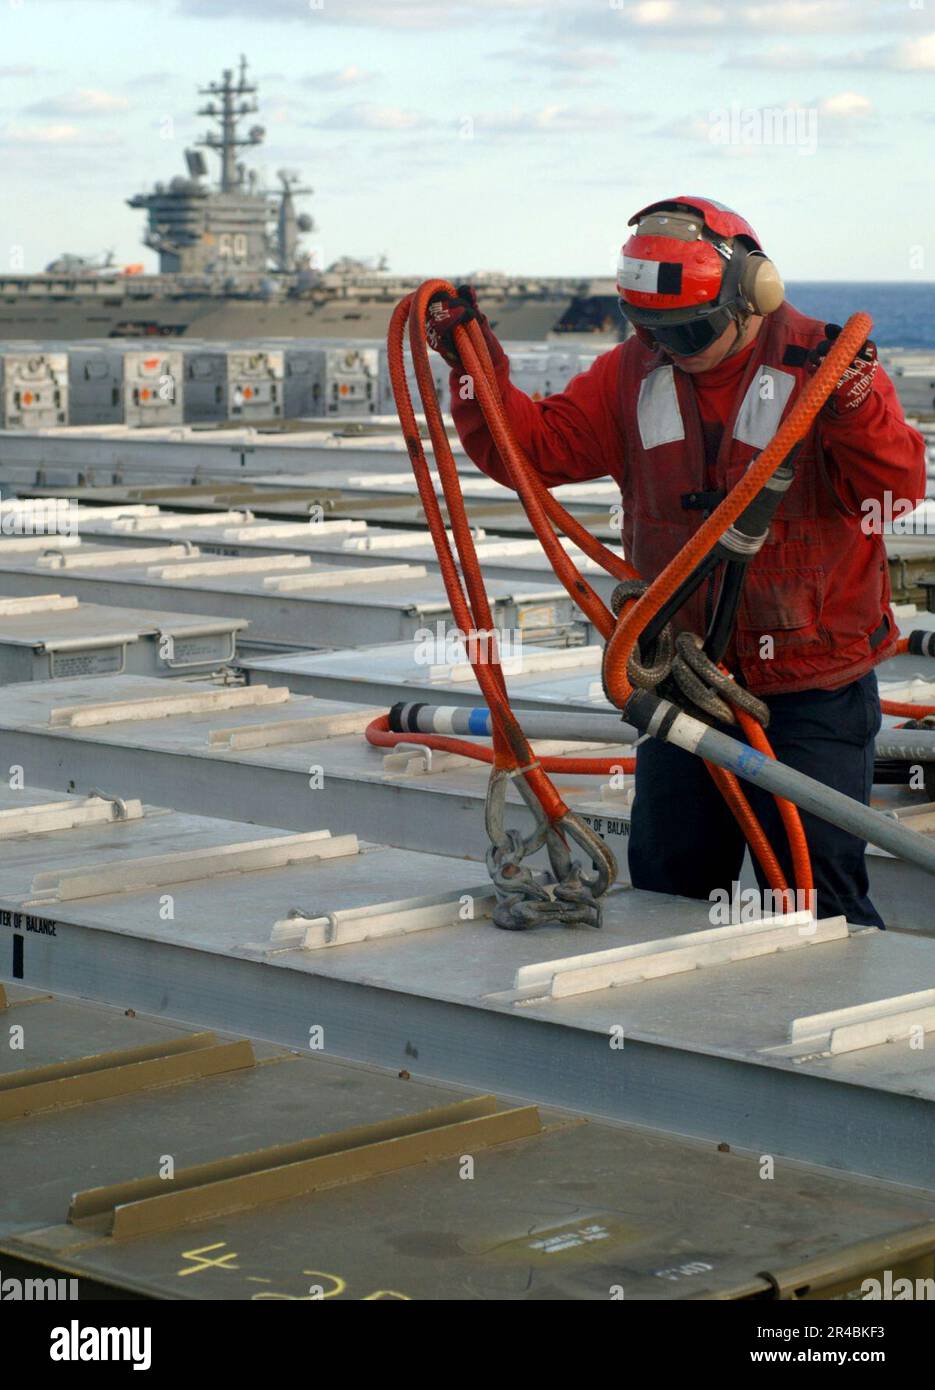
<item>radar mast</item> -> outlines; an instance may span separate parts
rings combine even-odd
[[[210,131],[196,144],[219,154],[221,163],[220,191],[225,193],[239,191],[244,184],[244,166],[238,163],[237,150],[260,145],[265,137],[265,128],[254,124],[243,137],[238,133],[238,126],[245,117],[258,112],[257,86],[247,81],[247,59],[241,54],[236,83],[232,69],[224,69],[221,82],[212,82],[199,90],[199,95],[210,98],[198,111],[197,115],[209,117],[217,122],[219,129]]]

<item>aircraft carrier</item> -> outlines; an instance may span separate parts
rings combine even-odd
[[[69,340],[86,338],[155,336],[230,339],[263,336],[348,339],[384,337],[394,305],[419,282],[390,272],[381,257],[373,266],[346,256],[325,268],[315,266],[302,245],[302,236],[315,228],[311,216],[296,209],[296,199],[310,193],[293,171],[280,170],[277,190],[262,189],[257,173],[240,156],[264,143],[265,128],[246,121],[258,112],[256,84],[249,79],[243,57],[237,71],[226,69],[219,80],[199,89],[204,101],[198,112],[210,122],[206,135],[185,153],[187,172],[128,199],[129,206],[147,212],[144,245],[159,255],[159,273],[147,274],[141,264],[117,266],[109,254],[97,261],[68,253],[49,264],[43,273],[0,276],[0,339]],[[612,279],[516,277],[452,268],[453,281],[472,280],[501,339],[538,341],[552,335],[583,334],[611,345],[623,332]],[[212,185],[204,150],[218,156],[219,181]]]

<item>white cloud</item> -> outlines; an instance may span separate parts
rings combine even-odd
[[[672,138],[684,141],[710,141],[711,123],[707,117],[699,115],[691,115],[683,117],[676,118],[654,128],[650,133],[653,137],[664,138]]]
[[[515,107],[505,111],[464,111],[444,120],[436,119],[414,109],[360,102],[350,104],[307,123],[314,128],[334,130],[363,130],[401,133],[450,130],[453,134],[461,134],[469,126],[478,135],[528,135],[533,136],[566,135],[614,129],[628,118],[618,110],[602,106],[577,106],[557,102],[530,109]]]
[[[520,66],[530,66],[543,67],[556,71],[583,72],[612,69],[619,66],[619,58],[601,49],[582,47],[564,47],[560,49],[547,48],[538,50],[526,48],[516,48],[499,51],[490,55],[493,59],[513,62]]]
[[[507,112],[478,114],[474,119],[479,132],[501,135],[565,135],[596,131],[606,131],[619,126],[625,118],[621,111],[605,107],[575,107],[564,104],[554,103],[536,109],[526,110],[515,108]]]
[[[689,8],[675,0],[639,0],[635,4],[620,7],[622,12],[626,10],[626,18],[637,28],[689,27],[702,29],[722,27],[730,17],[726,5],[694,4]]]
[[[351,64],[341,69],[315,72],[308,75],[302,79],[302,84],[318,91],[340,91],[356,86],[369,84],[377,78],[378,74],[362,69],[358,65]]]
[[[918,19],[908,4],[893,6],[885,0],[770,0],[766,3],[752,3],[748,0],[723,0],[715,5],[697,0],[623,0],[618,4],[593,4],[586,0],[572,0],[549,7],[549,21],[553,32],[579,41],[584,37],[599,37],[605,41],[627,40],[657,46],[662,43],[684,49],[761,35],[827,34],[837,37],[846,32],[877,31],[885,25],[889,30],[910,28]]]
[[[621,0],[617,3],[589,0],[321,0],[321,4],[300,0],[177,0],[177,13],[193,17],[226,19],[237,18],[391,29],[457,28],[525,18],[561,25],[566,31],[613,33],[634,36],[666,32],[722,34],[732,30],[785,33],[803,31],[834,33],[879,25],[885,0],[769,0],[765,3],[731,0],[708,4],[708,0]],[[896,21],[912,23],[911,15]]]
[[[157,70],[142,74],[129,80],[127,85],[133,89],[149,87],[163,87],[172,82],[175,74],[165,70]]]
[[[619,59],[603,50],[587,48],[574,48],[564,50],[549,60],[556,67],[579,71],[613,68],[619,65]]]
[[[177,0],[178,12],[191,17],[229,19],[233,17],[268,22],[272,20],[299,22],[312,25],[412,30],[461,27],[543,11],[544,0],[326,0],[313,4],[304,0],[228,0]],[[581,0],[553,0],[554,7],[576,8]]]
[[[305,123],[312,128],[334,130],[388,132],[399,134],[448,132],[467,140],[466,129],[479,136],[535,136],[570,135],[613,130],[631,118],[616,108],[594,105],[574,105],[564,102],[552,102],[536,108],[514,107],[508,110],[482,111],[466,109],[443,119],[409,108],[358,101]]]
[[[66,117],[70,118],[104,115],[109,115],[129,109],[129,99],[98,89],[82,89],[57,98],[49,98],[35,103],[26,109],[29,114]]]
[[[879,7],[871,0],[820,0],[777,0],[777,3],[740,5],[738,18],[743,25],[753,31],[789,33],[794,32],[815,32],[837,33],[873,22],[873,12]]]
[[[888,65],[900,71],[935,71],[935,31],[895,46],[891,53]]]
[[[337,130],[405,131],[422,129],[433,123],[422,113],[397,106],[360,102],[348,105],[307,124],[315,128]]]
[[[63,123],[31,127],[11,124],[0,130],[0,144],[7,148],[30,146],[61,146],[65,145],[84,146],[101,146],[112,145],[118,142],[118,137],[112,132],[98,132],[93,135],[74,125]]]
[[[867,50],[860,50],[841,55],[831,60],[831,65],[838,67],[856,67],[904,72],[935,72],[935,33],[929,33],[916,38]]]
[[[822,115],[842,120],[849,120],[865,118],[873,113],[873,107],[871,101],[865,96],[848,90],[823,99],[819,104],[819,110]]]
[[[874,113],[873,103],[866,96],[853,91],[843,91],[808,103],[790,102],[759,106],[736,103],[675,119],[658,126],[650,132],[655,137],[704,146],[707,156],[734,159],[762,158],[764,151],[782,151],[800,155],[813,155],[821,145],[838,146],[851,143],[856,135],[862,135]]]
[[[722,66],[738,69],[789,71],[802,71],[814,69],[851,69],[927,73],[935,71],[935,32],[895,43],[869,48],[845,50],[822,54],[813,49],[799,47],[793,44],[780,44],[758,51],[730,53]]]
[[[823,66],[827,61],[815,53],[789,45],[780,44],[764,50],[744,53],[731,53],[725,60],[723,66],[732,68],[785,71],[795,71]]]

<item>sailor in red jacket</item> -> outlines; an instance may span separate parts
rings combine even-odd
[[[485,473],[510,485],[453,345],[454,326],[476,316],[484,329],[512,430],[547,485],[612,476],[622,488],[624,555],[647,581],[655,578],[771,439],[836,331],[785,304],[782,281],[747,221],[710,199],[682,196],[648,206],[633,217],[617,271],[621,307],[636,334],[602,356],[562,392],[536,403],[509,382],[509,363],[468,286],[429,305],[429,340],[451,365],[452,414],[465,450]],[[748,567],[733,639],[724,659],[729,670],[770,708],[768,733],[778,759],[866,803],[872,788],[874,738],[881,720],[875,668],[897,646],[884,542],[872,519],[926,495],[924,442],[904,419],[894,390],[868,342],[839,383],[797,455],[795,480],[779,507],[767,541]],[[742,834],[699,758],[653,739],[639,746],[628,861],[634,886],[705,899],[737,882],[744,852]],[[812,858],[819,916],[843,914],[854,924],[884,925],[869,899],[863,843],[821,819],[802,814]],[[790,882],[794,881],[787,842],[772,797],[749,784],[745,789]],[[706,631],[716,596],[713,579],[694,594],[674,620],[676,630]]]

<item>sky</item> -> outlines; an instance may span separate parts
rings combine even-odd
[[[787,280],[935,281],[935,102],[935,0],[548,0],[68,0],[0,0],[0,266],[35,272],[64,252],[92,255],[113,248],[118,264],[157,261],[140,243],[145,214],[127,208],[125,198],[184,171],[184,149],[204,132],[196,89],[247,55],[268,137],[252,162],[271,185],[279,168],[298,170],[315,192],[301,204],[317,221],[307,244],[325,266],[342,255],[388,259],[391,268],[405,274],[466,276],[479,270],[538,275],[611,275],[629,216],[649,202],[685,192],[710,196],[744,213]]]

